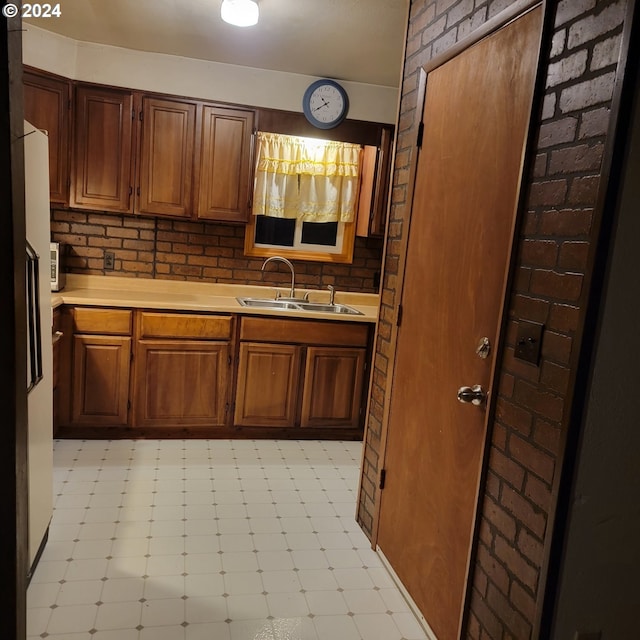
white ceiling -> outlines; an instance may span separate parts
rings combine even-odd
[[[225,24],[220,17],[220,0],[59,0],[62,16],[58,18],[25,19],[24,21],[77,40],[257,68],[391,87],[399,87],[402,52],[409,0],[258,0],[261,21],[254,27],[240,28]]]

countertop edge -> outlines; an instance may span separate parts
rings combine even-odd
[[[274,288],[267,286],[238,285],[147,279],[74,275],[68,278],[65,289],[51,294],[52,309],[67,305],[103,306],[142,309],[161,309],[169,311],[220,313],[232,313],[240,315],[254,315],[287,318],[316,319],[351,322],[377,323],[379,295],[371,294],[336,291],[335,302],[345,304],[359,310],[362,315],[339,314],[313,311],[266,309],[242,306],[235,298],[244,296],[269,298],[274,297]],[[327,302],[328,291],[316,289],[299,289],[300,296],[308,291],[311,301]]]

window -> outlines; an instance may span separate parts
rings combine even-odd
[[[351,262],[355,235],[355,223],[359,192],[362,149],[361,145],[258,132],[255,185],[251,220],[247,227],[245,239],[245,251],[246,255],[265,256],[277,254],[302,259],[341,262]]]

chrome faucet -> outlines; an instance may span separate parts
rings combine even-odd
[[[334,305],[335,290],[334,286],[330,285],[327,285],[327,287],[330,292],[329,306],[330,305]]]
[[[293,265],[289,260],[283,257],[279,256],[273,256],[266,259],[262,265],[261,270],[264,271],[265,267],[269,262],[276,261],[282,262],[288,266],[291,272],[291,287],[289,296],[291,299],[295,299],[295,273]]]

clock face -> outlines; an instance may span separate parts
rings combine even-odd
[[[348,99],[346,93],[342,87],[333,81],[321,80],[314,83],[308,88],[303,99],[303,110],[308,120],[317,127],[322,128],[330,128],[338,125],[346,116],[348,108]]]

